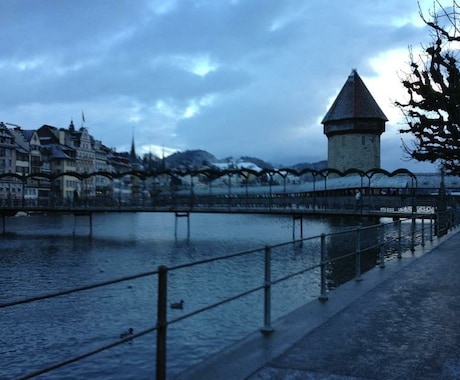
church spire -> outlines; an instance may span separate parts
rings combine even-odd
[[[132,139],[131,148],[129,157],[132,167],[137,170],[142,168],[141,160],[139,158],[136,153],[135,146],[134,129],[133,127]]]
[[[137,157],[135,149],[134,133],[134,129],[133,127],[132,137],[132,141],[131,145],[130,156],[132,161],[137,160]]]

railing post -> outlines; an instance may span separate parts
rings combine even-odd
[[[295,240],[295,236],[296,220],[295,215],[293,215],[292,219],[293,223],[292,232],[292,239],[293,241]]]
[[[175,223],[174,236],[176,240],[177,238],[177,232],[178,226],[178,222],[177,211],[175,214]]]
[[[360,281],[362,280],[361,273],[361,237],[360,239],[361,231],[361,225],[357,227],[356,232],[356,254],[355,259],[356,257],[356,274],[355,281]]]
[[[436,238],[439,239],[440,235],[440,214],[439,210],[437,210],[436,215],[435,227],[434,227]]]
[[[321,257],[320,270],[321,280],[320,278],[321,286],[319,300],[322,301],[326,301],[328,300],[326,283],[327,279],[326,272],[326,249],[325,240],[326,236],[323,232],[321,235],[321,242],[320,240],[321,245],[320,247]]]
[[[422,226],[421,227],[421,245],[422,247],[425,246],[425,219],[426,218],[422,217],[421,222]]]
[[[300,216],[300,235],[302,242],[303,240],[303,218],[301,214]]]
[[[187,213],[187,239],[189,242],[190,238],[190,213]]]
[[[433,240],[433,217],[430,217],[430,242],[434,241]]]
[[[274,331],[271,325],[271,248],[267,245],[264,250],[265,254],[265,262],[264,269],[265,267],[264,284],[264,325],[261,331],[264,334],[268,334]]]
[[[157,317],[157,334],[156,357],[156,380],[166,380],[166,348],[167,332],[166,334],[167,326],[167,273],[168,269],[165,265],[158,268],[158,294]]]
[[[401,219],[398,219],[397,223],[398,225],[398,253],[397,258],[400,259],[402,258],[402,250],[401,246],[402,234],[401,230],[402,228],[402,224]]]
[[[410,249],[412,253],[413,252],[415,251],[415,243],[416,225],[416,220],[414,216],[412,216],[411,219],[411,245]]]
[[[384,254],[385,250],[385,242],[384,225],[382,222],[379,226],[380,237],[379,238],[380,258],[380,268],[385,268],[385,258]]]

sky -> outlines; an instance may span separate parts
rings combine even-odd
[[[0,0],[1,27],[0,40],[0,121],[18,125],[25,129],[37,129],[44,124],[67,128],[72,120],[77,127],[85,126],[94,137],[117,151],[129,150],[133,136],[137,153],[170,154],[175,151],[203,149],[222,159],[229,157],[254,156],[277,165],[285,166],[301,162],[315,162],[327,159],[327,141],[321,121],[352,70],[356,69],[389,120],[381,140],[381,167],[390,171],[403,167],[416,172],[436,171],[436,166],[405,160],[400,140],[410,141],[410,136],[398,134],[404,122],[399,110],[393,106],[394,101],[404,99],[405,93],[400,83],[401,74],[408,71],[409,47],[416,49],[430,40],[428,30],[421,21],[416,0],[165,0]],[[433,7],[433,0],[420,0],[422,10]],[[447,6],[452,2],[446,0],[440,3]]]

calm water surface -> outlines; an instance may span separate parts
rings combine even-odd
[[[0,301],[5,302],[157,269],[158,265],[172,266],[287,241],[292,238],[292,221],[291,217],[244,215],[193,214],[190,218],[191,240],[187,241],[186,218],[178,219],[178,238],[174,237],[174,214],[139,213],[135,214],[102,214],[93,216],[93,236],[88,238],[89,220],[85,217],[75,218],[71,215],[15,217],[7,219],[7,236],[0,236]],[[154,276],[66,296],[0,310],[0,379],[11,379],[117,340],[120,333],[130,327],[140,331],[155,326],[156,320],[157,277]],[[245,298],[169,326],[168,331],[168,375],[172,376],[263,326],[263,293],[257,292]],[[240,258],[176,271],[169,274],[168,297],[170,301],[185,299],[185,310],[168,310],[168,320],[263,283],[263,253]],[[156,334],[152,333],[126,344],[41,376],[45,379],[151,379],[155,372],[155,346]],[[273,287],[272,316],[274,320],[317,296],[319,292],[319,277],[317,270]],[[300,247],[289,246],[272,252],[274,277],[318,263],[318,251],[307,243]],[[333,228],[324,220],[304,220],[304,236],[316,236]]]

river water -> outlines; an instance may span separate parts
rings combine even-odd
[[[176,238],[174,214],[152,213],[128,214],[98,214],[93,216],[93,235],[89,238],[89,218],[70,215],[36,216],[7,218],[7,235],[0,236],[0,302],[4,303],[28,297],[54,292],[154,270],[160,265],[174,266],[292,240],[293,220],[288,216],[194,214],[190,216],[191,240],[187,239],[186,218],[179,218]],[[42,301],[0,309],[0,379],[13,379],[117,340],[120,333],[130,327],[136,332],[153,327],[156,321],[157,277],[153,276]],[[259,291],[242,299],[168,326],[168,375],[173,376],[263,326],[263,293]],[[263,283],[263,252],[239,258],[175,271],[169,274],[168,297],[170,301],[185,300],[185,310],[168,310],[168,320]],[[43,375],[42,379],[152,379],[155,373],[155,332],[130,342]],[[319,270],[314,270],[273,287],[272,321],[319,295]],[[279,276],[319,263],[318,242],[287,246],[273,251],[273,276]],[[315,236],[349,226],[323,219],[304,219],[304,237]]]

